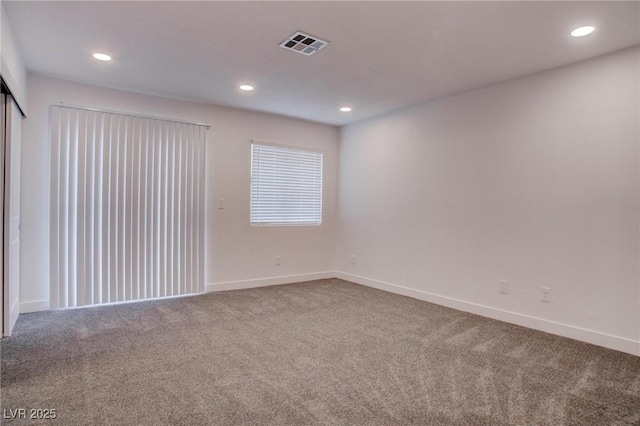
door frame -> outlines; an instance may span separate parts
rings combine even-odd
[[[20,272],[19,258],[20,208],[20,200],[19,175],[12,191],[12,179],[11,174],[20,173],[21,156],[11,151],[17,149],[21,155],[21,122],[24,115],[5,82],[0,76],[1,99],[0,124],[2,128],[0,142],[0,200],[2,200],[2,222],[0,226],[0,239],[2,243],[0,249],[0,266],[2,302],[0,312],[0,335],[5,336],[10,336],[19,314]],[[17,253],[12,253],[12,246],[17,243]],[[15,212],[17,202],[17,213],[12,221],[12,210]],[[18,256],[13,263],[13,256]],[[18,124],[13,128],[13,123]],[[11,242],[12,234],[14,238]]]
[[[8,89],[0,77],[0,88],[1,86],[0,101],[0,201],[1,218],[0,227],[0,257],[0,278],[1,282],[0,289],[1,300],[0,307],[0,337],[4,336],[5,328],[4,329],[5,320],[4,315],[8,308],[8,298],[5,297],[4,259],[4,210],[4,190],[5,168],[5,149],[6,117],[6,106],[8,95],[7,96]]]

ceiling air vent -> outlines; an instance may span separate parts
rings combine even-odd
[[[279,45],[282,48],[309,56],[315,53],[326,46],[329,42],[321,40],[316,37],[298,31],[289,37]]]

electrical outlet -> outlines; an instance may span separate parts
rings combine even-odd
[[[352,265],[356,265],[356,261],[357,259],[356,255],[352,255],[351,258],[351,263]]]
[[[541,301],[548,303],[551,301],[551,288],[547,287],[541,287]]]
[[[224,204],[224,200],[223,198],[219,198],[217,201],[217,208],[219,209],[223,209],[225,208]]]
[[[280,266],[281,264],[281,256],[277,255],[279,256],[276,256],[276,266]]]
[[[499,282],[499,293],[504,294],[506,294],[505,295],[509,293],[509,284],[507,281],[501,280]]]

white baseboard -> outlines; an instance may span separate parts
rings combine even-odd
[[[321,272],[305,274],[273,277],[248,280],[223,282],[207,284],[205,292],[235,290],[252,288],[295,283],[322,279],[335,278],[335,271],[327,271],[325,272]]]
[[[206,284],[205,292],[209,292],[244,289],[332,278],[336,277],[348,281],[389,292],[402,295],[494,319],[549,333],[640,356],[640,340],[635,340],[561,323],[517,313],[431,293],[352,274],[339,271],[326,271],[314,273],[225,282]],[[41,311],[50,309],[49,300],[43,300],[28,301],[19,303],[19,313],[25,313]]]
[[[45,300],[40,300],[21,302],[19,306],[19,311],[22,315],[22,313],[27,313],[48,310],[50,307],[50,303],[48,299],[43,299]]]
[[[433,303],[459,310],[549,333],[581,341],[635,355],[640,357],[640,341],[599,332],[518,313],[499,309],[422,291],[364,277],[343,272],[335,271],[335,277],[363,285]]]

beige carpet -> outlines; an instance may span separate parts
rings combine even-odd
[[[2,340],[1,403],[6,418],[9,409],[26,408],[56,409],[57,419],[41,422],[50,425],[229,425],[233,424],[422,425],[607,425],[640,424],[640,358],[334,279],[133,304],[20,315],[13,337]],[[29,420],[2,420],[2,424],[30,424]]]

